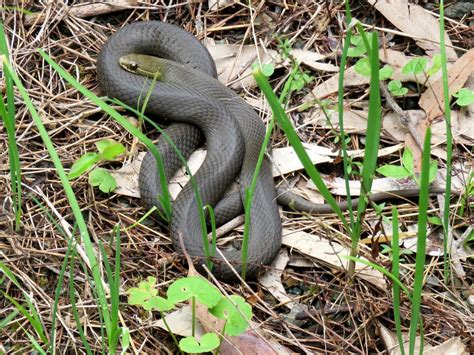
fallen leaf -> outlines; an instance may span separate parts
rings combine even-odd
[[[298,62],[307,66],[315,70],[326,72],[339,72],[339,67],[329,63],[320,62],[328,57],[328,56],[317,53],[313,51],[302,49],[292,49],[291,54]]]
[[[448,70],[448,81],[449,91],[451,95],[463,87],[466,82],[474,71],[474,49],[471,49],[452,65]],[[420,107],[425,111],[427,116],[426,119],[430,122],[444,114],[444,99],[442,77],[429,85],[429,89],[423,93],[419,101]]]
[[[462,341],[460,337],[454,337],[437,346],[433,347],[429,349],[425,349],[423,353],[429,355],[442,355],[446,354],[455,355],[468,355],[469,353],[465,345]]]
[[[172,332],[174,334],[185,337],[192,336],[192,315],[191,306],[187,305],[180,308],[173,312],[168,314],[164,317]],[[206,332],[201,325],[197,322],[195,330],[195,335],[199,338]],[[157,326],[166,331],[168,331],[162,319],[161,319],[154,323]]]
[[[234,0],[208,0],[208,6],[209,10],[215,10],[221,8],[234,2]]]
[[[251,331],[247,331],[239,336],[233,337],[226,337],[222,342],[220,349],[220,354],[227,355],[238,355],[243,354],[262,355],[269,354],[267,355],[287,354],[291,354],[288,350],[283,352],[276,349],[271,345],[263,341],[255,333]]]
[[[425,343],[423,349],[423,354],[430,355],[443,355],[447,354],[452,355],[467,355],[468,353],[466,347],[462,342],[460,337],[454,337],[435,347]],[[396,335],[396,333],[391,331],[382,325],[380,325],[380,335],[385,344],[389,354],[392,355],[400,355],[401,353],[399,344]],[[409,351],[409,341],[408,343],[409,335],[405,331],[402,335],[404,343],[404,349],[406,355]],[[421,341],[420,337],[416,337],[415,342],[415,348],[414,353],[418,354],[420,350]]]
[[[260,284],[268,290],[276,299],[282,303],[291,310],[294,306],[294,303],[291,299],[287,294],[285,289],[281,281],[281,277],[282,273],[286,266],[289,260],[288,253],[286,249],[281,249],[277,255],[270,268],[260,279]]]
[[[337,92],[338,90],[338,84],[339,76],[340,75],[336,74],[329,79],[317,85],[308,95],[303,98],[303,103],[313,102],[314,100],[318,100],[326,97]],[[356,86],[360,86],[367,85],[370,79],[357,73],[355,70],[354,66],[347,69],[344,74],[344,87]]]
[[[302,253],[310,256],[319,260],[319,262],[333,266],[342,270],[347,270],[347,266],[350,261],[344,258],[350,254],[350,249],[341,245],[302,231],[295,231],[283,228],[283,235],[282,244],[295,249]],[[369,267],[359,263],[356,263],[356,276],[361,278],[384,290],[387,290],[387,285],[382,273]]]
[[[391,331],[387,328],[380,324],[380,329],[379,329],[381,337],[386,346],[387,351],[391,355],[400,355],[401,353],[398,341],[396,335],[396,333]],[[402,337],[404,342],[404,347],[405,353],[408,353],[409,348],[408,341],[408,333],[402,333]],[[420,337],[416,337],[415,342],[415,349],[414,353],[418,355],[420,348]],[[429,344],[424,345],[429,347]]]
[[[430,57],[439,52],[439,44],[440,40],[439,27],[439,21],[432,15],[417,4],[409,3],[408,0],[367,0],[372,5],[386,18],[394,25],[403,32],[413,38],[420,47],[424,49]],[[448,60],[457,60],[457,55],[452,47],[452,43],[446,33],[444,33],[446,53]]]
[[[251,45],[244,46],[232,44],[215,44],[206,46],[214,60],[217,68],[218,78],[222,83],[227,84],[231,83],[230,87],[234,89],[247,88],[257,86],[252,74],[252,64],[256,62],[259,57],[262,64],[272,64],[276,65],[278,56],[277,51],[264,49]],[[257,47],[258,49],[258,57],[257,54]]]

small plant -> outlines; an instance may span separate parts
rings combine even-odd
[[[457,93],[453,94],[453,96],[458,99],[454,102],[459,106],[467,106],[473,104],[474,104],[474,91],[471,90],[467,88],[461,88]]]
[[[383,243],[381,253],[384,254],[388,254],[392,260],[393,256],[393,249],[391,246],[384,244]],[[404,249],[399,252],[399,255],[411,255],[415,253],[412,250],[408,249]]]
[[[363,42],[361,36],[351,36],[351,43],[353,47],[349,48],[348,56],[353,57],[362,57],[355,63],[354,70],[359,74],[366,77],[371,77],[371,71],[369,58],[365,56],[367,51]],[[418,57],[413,59],[406,63],[402,69],[402,73],[406,75],[410,74],[419,75],[424,73],[429,77],[438,72],[441,68],[441,58],[439,54],[432,57],[432,63],[430,69],[425,69],[428,63],[428,59],[423,57]],[[400,80],[390,80],[388,83],[387,88],[393,96],[403,96],[408,93],[408,89],[404,87]],[[392,67],[386,64],[384,67],[379,69],[379,80],[387,80],[391,78],[394,71]],[[368,36],[371,33],[367,33]]]
[[[115,159],[126,151],[125,147],[120,143],[112,139],[105,139],[95,143],[98,152],[87,152],[76,161],[72,166],[67,179],[72,180],[77,178],[86,172],[90,171],[89,174],[89,183],[93,186],[98,186],[101,191],[105,193],[108,193],[115,190],[117,184],[115,178],[106,170],[99,168],[94,168],[94,166],[106,161],[110,161]]]
[[[418,174],[414,170],[414,159],[413,154],[409,148],[405,148],[402,158],[402,166],[388,164],[381,167],[376,170],[379,173],[387,177],[390,177],[396,179],[411,178],[419,185],[420,182]],[[437,163],[433,159],[430,163],[429,174],[429,182],[432,183],[436,179],[437,169]]]
[[[159,296],[156,287],[156,278],[152,277],[148,277],[146,281],[141,281],[137,287],[131,288],[126,292],[129,293],[128,304],[141,306],[148,311],[158,310],[170,334],[181,351],[189,353],[197,353],[208,352],[218,348],[222,340],[214,333],[207,333],[198,340],[195,336],[195,326],[196,322],[195,315],[196,301],[208,308],[209,314],[225,321],[223,332],[224,335],[237,336],[244,332],[249,326],[249,321],[252,316],[252,311],[251,307],[241,296],[233,295],[228,298],[223,296],[219,290],[202,277],[196,276],[192,276],[178,279],[171,284],[166,292],[167,298]],[[178,302],[191,301],[192,309],[192,336],[183,338],[178,343],[166,322],[163,312],[172,310]]]
[[[395,96],[403,96],[407,94],[408,93],[408,89],[402,85],[401,81],[397,80],[392,80],[388,83],[387,87],[391,94]]]

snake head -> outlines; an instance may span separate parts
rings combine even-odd
[[[125,70],[134,74],[140,75],[144,76],[149,77],[155,80],[159,80],[162,76],[162,72],[160,58],[155,57],[147,55],[139,54],[129,54],[124,56],[120,57],[119,62],[120,66]]]

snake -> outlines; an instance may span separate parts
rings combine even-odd
[[[258,114],[236,93],[218,80],[215,64],[209,52],[192,34],[177,26],[159,21],[147,21],[128,24],[109,37],[102,47],[97,60],[97,72],[100,89],[105,95],[115,98],[132,107],[138,107],[149,93],[145,113],[150,117],[171,122],[165,132],[175,146],[163,138],[155,145],[163,159],[166,179],[169,180],[182,165],[181,158],[174,152],[176,147],[186,159],[206,139],[207,153],[204,162],[193,177],[203,205],[215,206],[216,224],[222,224],[243,212],[246,190],[251,184],[261,148],[264,142],[265,126]],[[246,276],[250,278],[258,275],[262,265],[270,265],[280,249],[282,241],[282,224],[277,203],[288,205],[299,211],[322,213],[332,212],[332,206],[314,203],[284,189],[276,189],[273,179],[270,159],[265,155],[257,177],[250,212],[250,224]],[[170,232],[174,248],[182,252],[181,238],[188,254],[196,260],[203,260],[205,256],[199,216],[199,209],[193,186],[188,182],[173,202]],[[161,184],[154,156],[148,151],[140,166],[139,179],[140,197],[147,207],[160,208]],[[234,280],[242,271],[241,250],[228,248],[215,255],[212,273],[222,280]],[[396,197],[412,197],[418,195],[419,189],[409,189],[394,193],[382,192],[371,195],[372,202]],[[236,180],[239,187],[239,192],[226,194],[229,187]],[[343,210],[350,206],[346,201],[338,205]],[[356,206],[359,199],[352,199],[352,206]]]
[[[100,90],[107,96],[117,98],[125,104],[134,107],[143,100],[146,92],[151,91],[145,111],[149,116],[189,125],[185,128],[192,131],[191,125],[197,127],[204,135],[207,147],[206,158],[194,177],[203,206],[216,206],[232,182],[237,179],[241,197],[252,182],[253,174],[265,134],[265,125],[255,111],[237,94],[218,81],[214,61],[205,47],[190,33],[174,25],[157,21],[130,23],[112,35],[102,47],[97,60],[97,71]],[[261,265],[270,265],[281,247],[282,230],[269,158],[265,158],[259,172],[253,196],[251,210],[246,275],[251,278],[259,272]],[[173,202],[170,232],[174,248],[181,252],[180,241],[181,237],[187,253],[198,261],[204,258],[204,243],[201,233],[198,204],[191,184],[187,184]],[[133,53],[153,56],[161,59],[162,76],[153,86],[149,79],[123,69],[119,58]],[[154,159],[144,159],[139,174],[140,195],[145,204],[155,205],[160,192]],[[216,253],[212,273],[219,278],[229,280],[235,278],[235,273],[222,258],[221,253]],[[221,251],[238,274],[242,271],[241,251],[236,248]],[[184,135],[175,124],[168,135],[175,141]],[[166,167],[170,172],[176,159],[172,157]]]

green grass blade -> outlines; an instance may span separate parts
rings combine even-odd
[[[38,353],[42,355],[46,355],[47,354],[41,346],[31,334],[20,325],[20,326],[24,331],[31,343],[33,349],[35,349]]]
[[[260,170],[267,150],[269,145],[271,135],[273,131],[275,123],[275,116],[274,113],[267,127],[263,143],[260,149],[256,166],[253,174],[251,183],[245,192],[245,198],[244,209],[245,213],[244,222],[244,228],[242,248],[242,279],[245,280],[248,255],[248,248],[250,235],[251,215],[251,210],[253,198]],[[293,79],[299,71],[299,65],[295,62],[288,78],[282,90],[279,100],[280,105],[285,102],[290,92]],[[272,93],[276,96],[273,90]]]
[[[444,7],[444,1],[440,0],[440,44],[441,64],[442,72],[443,90],[445,109],[444,115],[446,120],[446,151],[447,155],[446,162],[446,188],[443,214],[443,227],[444,237],[443,241],[444,255],[444,279],[445,283],[448,283],[450,266],[449,259],[449,250],[450,246],[448,246],[449,234],[449,217],[451,197],[451,186],[452,164],[453,140],[451,126],[451,117],[450,100],[447,65],[445,42]]]
[[[99,242],[99,246],[102,254],[103,262],[106,272],[108,282],[110,286],[110,301],[111,307],[110,311],[111,317],[111,334],[108,335],[108,339],[109,353],[115,353],[118,344],[120,332],[119,321],[119,300],[120,290],[119,291],[120,282],[120,229],[119,225],[115,225],[113,230],[115,235],[115,261],[114,270],[112,271],[111,265],[105,249],[102,243]]]
[[[28,310],[24,307],[18,302],[3,291],[0,291],[3,296],[12,303],[17,310],[26,318],[38,335],[41,340],[46,344],[50,344],[43,329],[43,325],[36,310],[31,302],[26,298],[26,302],[30,308]]]
[[[367,127],[366,136],[366,143],[363,162],[361,188],[361,195],[357,210],[357,220],[351,234],[351,255],[356,257],[361,230],[363,215],[367,207],[367,199],[365,197],[370,193],[377,162],[380,138],[381,120],[381,100],[379,82],[379,69],[380,63],[378,54],[378,50],[370,50],[370,48],[378,48],[378,38],[376,34],[371,35],[372,42],[369,46],[367,37],[363,31],[362,27],[358,23],[360,31],[368,52],[371,69],[369,96],[369,106]],[[353,275],[355,268],[355,264],[350,262],[349,269],[349,275]]]
[[[59,301],[60,295],[62,291],[65,272],[72,252],[76,247],[76,240],[74,237],[69,239],[64,259],[59,273],[57,285],[55,289],[55,296],[53,305],[52,310],[52,317],[50,339],[50,346],[47,352],[51,354],[56,354],[55,341],[56,322],[57,316],[57,312]],[[76,233],[76,226],[74,226],[72,233],[73,237]]]
[[[0,321],[0,330],[2,330],[21,312],[17,309],[14,309],[13,311]]]
[[[1,291],[5,298],[11,301],[17,309],[26,317],[37,333],[40,338],[45,344],[49,343],[48,339],[45,333],[43,324],[39,315],[27,292],[23,290],[20,283],[16,277],[6,264],[0,261],[0,269],[5,275],[22,293],[28,306],[28,310],[27,310],[15,300],[6,294],[5,292]]]
[[[396,279],[400,280],[400,258],[399,235],[399,230],[398,211],[394,206],[392,209],[392,228],[393,232],[392,245],[392,273]],[[392,288],[394,320],[396,329],[396,333],[399,344],[400,350],[401,355],[405,355],[405,351],[403,338],[401,328],[400,305],[400,288],[398,284],[394,283]]]
[[[319,191],[323,196],[328,204],[331,206],[342,222],[347,231],[351,230],[345,218],[336,201],[325,184],[324,181],[315,167],[304,148],[304,147],[285,112],[267,80],[258,67],[252,72],[257,82],[257,83],[267,99],[275,117],[278,123],[284,132],[303,165],[306,171],[316,186]]]
[[[431,132],[430,126],[426,130],[424,142],[423,146],[422,165],[420,181],[419,206],[417,244],[415,274],[413,292],[413,298],[411,312],[411,318],[409,334],[410,343],[409,346],[409,354],[413,355],[415,346],[416,334],[420,320],[420,313],[424,276],[424,269],[426,257],[426,245],[428,213],[429,185],[429,179]]]
[[[15,217],[15,231],[19,232],[21,225],[21,197],[22,193],[21,182],[21,174],[20,161],[18,147],[16,143],[15,114],[14,95],[13,86],[13,81],[9,73],[5,70],[4,74],[5,78],[6,96],[7,102],[6,107],[3,94],[0,94],[0,116],[3,120],[7,132],[10,170],[11,189],[14,201],[13,205]],[[5,61],[9,61],[9,53],[4,30],[3,24],[0,20],[0,55],[3,55]]]
[[[69,289],[69,294],[70,298],[71,308],[76,325],[78,331],[83,345],[88,355],[92,355],[93,353],[88,343],[87,337],[85,335],[84,331],[78,311],[76,304],[75,290],[74,283],[74,259],[76,255],[76,251],[73,251],[72,257],[69,264],[69,283],[68,281]]]
[[[25,105],[29,111],[37,127],[41,137],[52,160],[62,184],[72,210],[75,219],[79,229],[80,233],[93,275],[95,288],[99,297],[99,305],[104,315],[104,319],[107,331],[110,327],[110,319],[107,301],[100,273],[94,251],[93,245],[83,216],[81,210],[69,181],[62,165],[59,157],[50,139],[47,131],[32,102],[31,101],[27,92],[20,80],[8,62],[4,61],[4,68],[8,71],[15,83],[23,99]]]
[[[352,201],[349,182],[350,181],[348,164],[349,160],[347,152],[348,149],[346,140],[346,136],[344,128],[344,89],[345,91],[344,82],[345,68],[347,63],[348,53],[351,37],[352,35],[351,28],[348,28],[343,48],[340,66],[340,71],[338,79],[338,122],[340,133],[340,137],[343,159],[343,172],[348,205],[349,216],[351,229],[354,229],[355,224],[355,220],[353,212]],[[347,22],[350,23],[351,17],[349,4],[346,0],[346,12]]]

